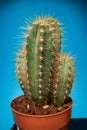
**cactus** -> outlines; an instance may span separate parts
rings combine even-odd
[[[53,95],[53,103],[55,106],[59,106],[63,104],[64,101],[67,97],[70,92],[72,85],[74,74],[74,72],[73,61],[72,61],[70,56],[63,53],[62,53],[58,59],[58,63],[59,63],[58,67],[58,71],[56,81],[54,85],[53,86],[53,90],[51,85],[50,89],[51,87],[50,91],[51,89],[51,95]]]
[[[60,24],[57,20],[51,17],[38,17],[32,24],[31,26],[27,28],[26,38],[26,42],[23,47],[19,52],[16,61],[16,70],[19,83],[26,96],[38,106],[43,106],[51,103],[52,104],[56,106],[58,106],[62,105],[64,101],[67,97],[70,92],[72,86],[74,74],[74,69],[73,62],[69,55],[67,55],[63,53],[61,53],[61,46],[62,36]]]

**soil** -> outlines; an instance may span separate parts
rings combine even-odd
[[[29,101],[27,97],[23,95],[24,96],[21,96],[13,100],[11,106],[13,108],[17,111],[25,114],[34,115],[47,115],[56,113],[61,112],[69,107],[69,105],[73,102],[71,102],[70,98],[67,98],[62,106],[58,107],[56,107],[52,105],[46,105],[43,107],[39,107],[35,106],[35,104],[33,102]]]

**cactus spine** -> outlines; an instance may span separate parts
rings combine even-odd
[[[73,64],[73,62],[69,56],[65,54],[61,54],[61,35],[62,37],[60,25],[54,18],[50,17],[46,18],[47,17],[42,18],[38,17],[32,24],[28,29],[29,30],[26,35],[26,44],[24,44],[24,48],[20,51],[19,52],[16,62],[16,69],[18,80],[23,91],[24,91],[25,95],[29,97],[29,100],[31,100],[38,106],[42,106],[51,103],[55,105],[56,106],[58,106],[62,104],[69,93],[72,85],[74,69],[72,62]]]

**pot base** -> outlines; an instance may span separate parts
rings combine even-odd
[[[60,129],[55,129],[58,130],[68,130],[68,125]],[[17,130],[24,130],[22,129],[17,127]]]

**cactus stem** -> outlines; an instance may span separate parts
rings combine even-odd
[[[61,49],[61,39],[62,35],[61,32],[60,23],[55,20],[54,18],[50,17],[49,18],[45,17],[38,17],[35,22],[32,23],[32,26],[25,28],[27,32],[24,34],[23,35],[26,39],[26,43],[24,43],[22,50],[18,53],[18,57],[16,60],[16,69],[18,80],[25,94],[38,106],[43,105],[44,109],[47,108],[48,108],[47,103],[52,103],[56,106],[58,106],[62,104],[64,100],[70,92],[72,86],[73,76],[73,64],[69,55],[63,54],[62,56],[60,55]],[[68,64],[69,62],[69,66]],[[43,103],[42,101],[43,99]]]

